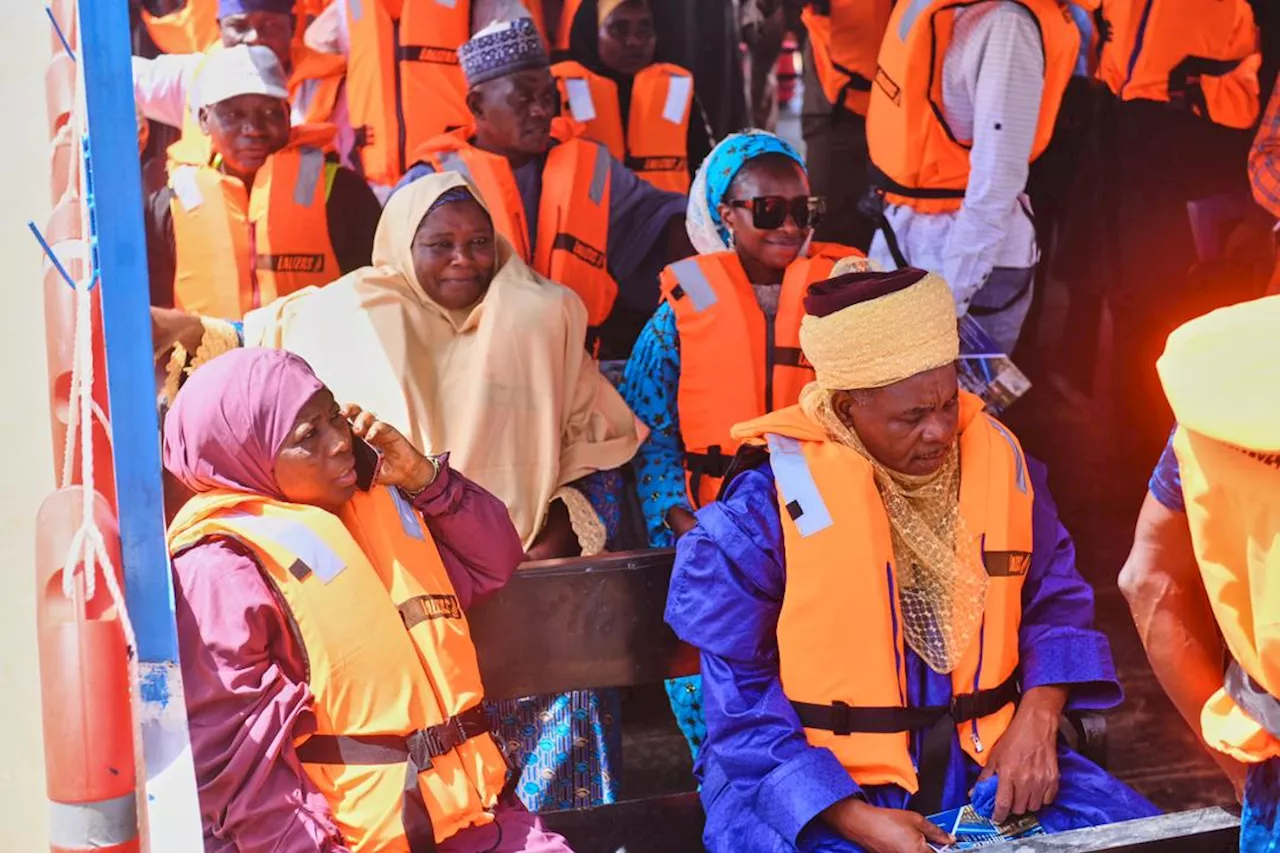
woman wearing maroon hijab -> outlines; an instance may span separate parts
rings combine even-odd
[[[442,806],[413,785],[393,823],[403,818],[405,833],[388,845],[376,837],[385,825],[367,831],[350,817],[368,791],[335,789],[328,770],[317,775],[309,752],[322,740],[351,742],[371,739],[318,734],[346,699],[326,702],[344,661],[328,647],[311,647],[328,629],[306,605],[321,587],[352,583],[363,570],[366,596],[375,570],[374,599],[385,593],[387,600],[362,609],[354,599],[347,618],[358,621],[364,613],[391,613],[394,631],[386,623],[352,624],[347,634],[402,637],[404,629],[389,592],[403,595],[402,580],[445,595],[421,595],[419,599],[451,599],[459,610],[506,583],[522,556],[522,546],[502,503],[436,459],[421,455],[400,433],[354,405],[340,406],[301,358],[283,351],[245,348],[217,357],[191,376],[166,417],[164,465],[195,496],[170,527],[180,649],[206,849],[220,853],[302,853],[418,850],[565,853],[569,848],[512,798],[480,803],[443,839]],[[430,668],[434,655],[480,684],[464,616],[450,611],[427,636],[441,637],[439,649],[425,648],[422,629],[410,633],[434,692],[447,697],[455,677]],[[478,689],[466,691],[465,707],[444,711],[468,736],[453,748],[482,768],[475,790],[500,789],[505,770],[494,766]],[[210,535],[207,530],[253,531],[274,518],[291,522],[296,553],[307,556],[287,568],[297,582],[279,572],[278,558],[254,536]],[[376,485],[367,493],[356,492],[352,435],[361,436],[384,457]],[[433,579],[417,565],[389,565],[383,553],[398,539],[409,549],[434,545],[442,569]],[[346,692],[377,698],[379,685],[360,685],[361,670],[346,667]],[[394,705],[422,705],[422,696],[391,690]],[[449,751],[432,754],[439,766],[451,760]],[[424,684],[418,673],[397,683]]]

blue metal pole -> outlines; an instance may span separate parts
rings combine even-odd
[[[136,633],[138,661],[137,709],[146,780],[142,833],[145,852],[199,851],[202,832],[179,662],[171,577],[165,536],[156,393],[152,353],[147,258],[142,216],[143,203],[132,80],[128,3],[123,0],[79,0],[81,42],[78,62],[82,62],[87,114],[87,185],[85,190],[91,216],[95,262],[101,294],[116,490],[127,608]]]
[[[86,0],[80,3],[81,56],[86,90],[91,205],[100,279],[116,484],[127,605],[137,636],[139,659],[144,662],[177,661],[177,646],[165,534],[149,304],[147,257],[142,217],[143,204],[131,70],[128,4],[122,0]]]

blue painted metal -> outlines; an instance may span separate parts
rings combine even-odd
[[[97,270],[102,286],[102,304],[120,532],[127,605],[137,635],[139,659],[144,662],[176,662],[178,658],[171,583],[166,546],[151,333],[141,177],[131,74],[130,35],[127,2],[80,2],[81,57],[86,93],[89,161],[92,167],[86,195],[91,208]]]
[[[45,237],[33,221],[28,221],[28,227],[41,247],[44,253],[66,284],[74,290],[77,284],[60,261]],[[96,284],[96,278],[90,285],[90,291]]]

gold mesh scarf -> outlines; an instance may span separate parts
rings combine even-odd
[[[811,382],[801,393],[800,406],[807,416],[824,429],[830,439],[853,449],[873,466],[877,489],[883,501],[889,522],[905,641],[936,673],[951,673],[974,638],[982,621],[988,577],[979,557],[979,550],[960,513],[959,490],[960,477],[958,444],[954,445],[944,465],[932,475],[914,476],[891,471],[871,456],[856,433],[841,421],[831,403],[832,393]]]

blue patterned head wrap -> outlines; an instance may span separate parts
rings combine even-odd
[[[218,18],[222,18],[237,14],[256,12],[267,12],[288,15],[293,15],[294,0],[219,0],[218,9]]]
[[[718,208],[735,177],[749,161],[766,154],[781,154],[793,160],[804,170],[804,160],[796,149],[785,140],[769,132],[760,130],[749,130],[729,135],[715,147],[699,169],[705,176],[705,196],[709,217],[723,241],[728,242],[729,234],[721,219]]]
[[[469,88],[484,82],[525,70],[550,67],[550,60],[532,18],[520,17],[508,22],[495,21],[477,33],[457,50],[460,63]]]

